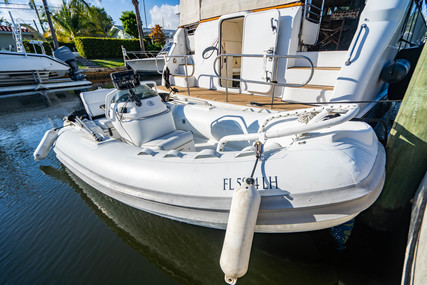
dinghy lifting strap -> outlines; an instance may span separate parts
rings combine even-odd
[[[263,149],[263,144],[259,141],[258,140],[255,144],[256,151],[255,154],[256,155],[256,159],[252,172],[250,176],[250,178],[253,178],[254,173],[256,169],[257,164],[259,159],[261,158]]]

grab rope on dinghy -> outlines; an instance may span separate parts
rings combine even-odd
[[[253,179],[254,173],[256,169],[257,164],[262,155],[263,149],[263,143],[259,141],[257,141],[254,146],[255,146],[256,152],[255,150],[256,159],[252,172],[250,176],[251,179]]]

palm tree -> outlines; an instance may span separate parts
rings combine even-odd
[[[132,4],[134,5],[136,17],[138,30],[140,46],[141,47],[141,51],[145,51],[145,46],[143,40],[143,31],[142,24],[140,16],[139,8],[139,4],[138,0],[132,0]]]
[[[100,8],[95,6],[91,6],[89,9],[89,13],[91,17],[92,22],[94,23],[94,27],[88,32],[90,32],[90,36],[97,36],[106,37],[111,29],[113,25],[114,22],[112,18],[107,13],[104,8]]]
[[[62,2],[61,10],[55,12],[52,16],[57,31],[59,35],[65,38],[73,39],[78,36],[83,35],[89,35],[91,30],[96,29],[96,25],[91,21],[90,5],[85,1],[81,0],[73,0],[69,1],[63,0]]]
[[[73,0],[69,1],[63,0],[62,3],[61,9],[52,15],[56,30],[59,36],[64,38],[73,39],[79,36],[106,36],[113,25],[113,19],[105,12],[104,8],[100,8],[95,6],[92,6],[85,1],[81,0]]]

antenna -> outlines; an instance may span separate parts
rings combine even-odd
[[[145,0],[142,0],[144,11],[145,25],[147,28],[148,26],[148,25],[146,13]]]

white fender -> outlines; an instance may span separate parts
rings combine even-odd
[[[220,259],[220,264],[222,269],[225,274],[225,281],[229,284],[235,284],[238,278],[242,277],[247,272],[248,268],[250,254],[255,227],[259,209],[261,198],[259,193],[256,189],[253,184],[248,184],[246,180],[245,183],[234,191],[224,242]]]
[[[34,152],[34,158],[36,161],[40,161],[47,157],[47,156],[55,141],[57,140],[58,136],[58,130],[56,129],[51,129],[47,131],[46,131],[43,137],[38,146]]]

